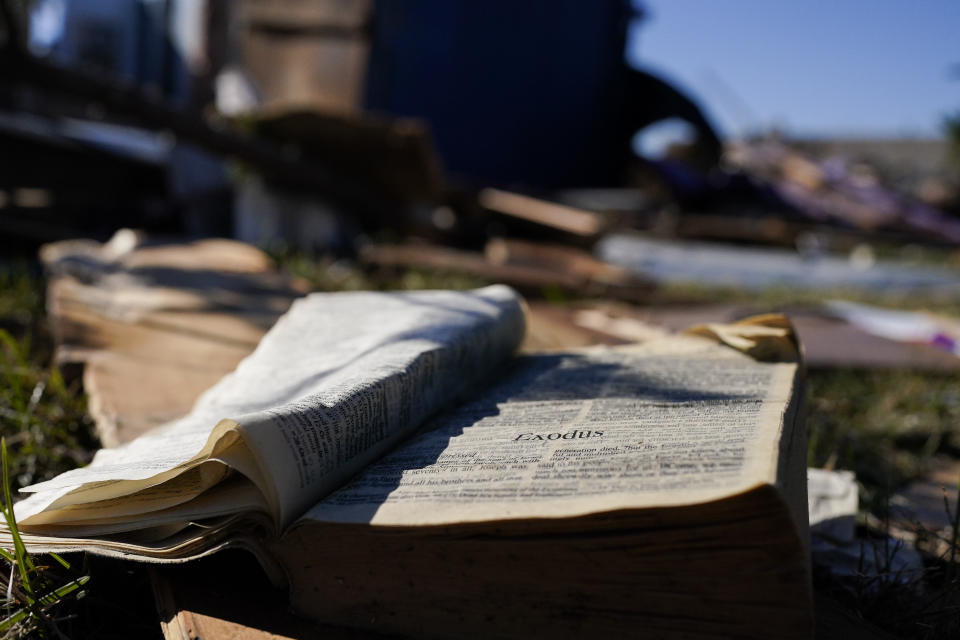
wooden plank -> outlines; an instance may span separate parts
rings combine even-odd
[[[151,579],[163,633],[166,640],[283,640],[301,638],[326,638],[330,640],[374,640],[388,637],[381,634],[326,625],[296,617],[289,612],[286,591],[272,586],[250,554],[242,551],[225,551],[210,557],[179,565],[160,565],[151,568]]]
[[[116,447],[160,425],[178,418],[189,412],[199,395],[220,380],[226,372],[219,369],[192,369],[169,362],[148,361],[138,357],[106,351],[98,351],[88,356],[83,374],[83,384],[88,397],[88,410],[94,420],[101,443],[106,447]]]
[[[478,203],[485,208],[512,217],[585,238],[597,238],[608,226],[609,218],[599,213],[575,208],[520,194],[487,187],[478,194]]]
[[[594,289],[593,293],[621,299],[627,298],[646,299],[653,286],[650,282],[624,268],[598,259],[588,252],[581,249],[565,245],[500,238],[493,238],[485,246],[485,255],[489,263],[508,266],[524,266],[546,270],[570,278],[580,290],[588,291]]]
[[[473,276],[491,282],[502,282],[526,291],[539,292],[546,288],[559,288],[579,296],[592,297],[604,297],[637,302],[647,300],[652,288],[649,282],[623,269],[595,259],[586,252],[578,249],[556,245],[516,241],[492,240],[484,253],[474,252],[422,244],[367,246],[361,253],[361,260],[370,265],[387,268],[407,269],[411,268]]]
[[[364,263],[380,267],[406,269],[422,269],[440,272],[464,274],[493,282],[503,282],[521,288],[538,288],[546,286],[574,287],[578,284],[576,280],[540,267],[496,264],[489,262],[482,253],[452,249],[430,245],[382,245],[365,247],[359,256]]]
[[[248,0],[241,3],[240,9],[242,22],[246,24],[268,23],[293,27],[307,25],[329,25],[360,30],[368,19],[372,2],[368,0],[286,0]]]
[[[225,239],[180,243],[149,243],[131,231],[121,231],[108,244],[73,240],[46,246],[40,253],[48,272],[48,309],[53,335],[58,345],[57,362],[65,369],[80,367],[91,413],[103,446],[119,446],[149,429],[187,413],[200,393],[233,369],[257,344],[260,338],[305,287],[274,272],[269,257],[253,247]]]
[[[361,108],[370,47],[365,30],[373,4],[368,0],[345,2],[334,0],[249,0],[240,4],[237,32],[241,65],[255,82],[266,105],[290,104],[311,105],[333,113],[358,113]]]

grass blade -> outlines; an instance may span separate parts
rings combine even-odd
[[[15,558],[23,588],[28,597],[33,595],[33,589],[30,580],[30,575],[35,569],[33,562],[26,550],[18,529],[14,513],[8,471],[8,459],[5,438],[0,438],[0,470],[4,476],[0,479],[3,489],[3,513],[13,541]]]
[[[55,604],[71,593],[75,591],[84,585],[89,582],[90,576],[86,575],[73,580],[41,597],[37,601],[43,606],[47,606]]]
[[[50,551],[47,555],[51,557],[64,567],[64,568],[69,570],[71,567],[70,563],[57,554]]]
[[[12,614],[0,621],[0,633],[5,633],[18,623],[23,621],[30,613],[27,608],[20,608]]]

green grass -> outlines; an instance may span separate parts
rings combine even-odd
[[[78,380],[67,383],[52,362],[52,343],[46,326],[43,302],[43,283],[40,277],[32,274],[25,266],[0,267],[0,435],[6,438],[10,454],[10,473],[14,489],[53,477],[64,471],[87,463],[98,446]]]
[[[0,554],[13,571],[0,571],[0,638],[63,637],[56,621],[63,603],[81,595],[89,576],[78,574],[67,561],[56,555],[32,556],[26,552],[18,531],[12,508],[16,488],[52,477],[61,472],[88,462],[96,446],[79,383],[66,384],[57,368],[52,366],[51,342],[45,327],[43,282],[24,265],[0,266],[0,426],[2,465],[3,518],[14,539],[13,550],[0,550]]]
[[[901,371],[870,371],[840,369],[808,372],[808,466],[854,470],[864,489],[861,499],[863,506],[874,513],[882,513],[886,500],[893,491],[926,472],[933,455],[939,453],[955,455],[960,449],[960,375],[943,375]]]
[[[5,439],[0,439],[0,456],[2,472],[1,484],[3,497],[2,514],[13,543],[13,550],[0,549],[0,556],[14,569],[0,581],[0,586],[4,587],[5,597],[0,598],[0,607],[3,611],[3,616],[0,620],[0,633],[5,638],[32,637],[43,638],[64,636],[57,626],[57,619],[54,612],[64,604],[67,598],[79,598],[83,596],[82,588],[90,579],[90,575],[64,575],[64,571],[72,572],[71,564],[58,555],[51,553],[44,556],[35,556],[28,553],[19,532],[13,506],[7,450]],[[46,559],[57,564],[43,564]]]

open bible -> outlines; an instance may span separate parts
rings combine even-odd
[[[524,331],[523,303],[509,288],[497,286],[470,292],[439,292],[315,294],[297,302],[235,371],[203,395],[189,415],[119,448],[100,451],[91,465],[26,489],[32,495],[15,506],[26,544],[34,551],[83,550],[152,561],[183,561],[233,546],[251,549],[276,581],[289,583],[294,610],[326,622],[422,636],[504,636],[646,633],[690,637],[807,637],[811,629],[806,527],[805,448],[799,414],[801,371],[789,326],[769,317],[737,327],[711,326],[642,345],[516,356]]]

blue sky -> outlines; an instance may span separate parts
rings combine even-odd
[[[960,1],[956,0],[809,0],[788,2],[777,0],[642,0],[648,15],[632,33],[627,55],[630,62],[664,76],[693,95],[707,111],[713,122],[728,136],[777,127],[792,135],[939,136],[943,116],[960,110]]]

